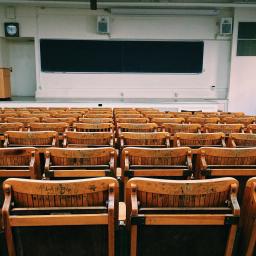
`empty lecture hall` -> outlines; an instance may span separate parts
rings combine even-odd
[[[0,0],[0,226],[0,256],[210,256],[256,256],[256,0]]]

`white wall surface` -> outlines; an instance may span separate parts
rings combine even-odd
[[[238,9],[235,10],[235,18],[233,38],[232,57],[232,61],[230,79],[229,103],[228,107],[229,111],[243,111],[249,114],[256,114],[256,102],[255,98],[256,92],[256,56],[236,56],[237,46],[238,22],[256,22],[256,8],[251,8],[250,10]]]
[[[226,98],[229,81],[231,39],[215,39],[219,30],[218,25],[220,17],[233,16],[231,11],[222,11],[220,16],[166,16],[158,17],[150,16],[146,17],[116,16],[111,16],[111,32],[110,36],[96,34],[96,23],[97,15],[104,14],[104,10],[95,12],[83,9],[47,8],[25,7],[16,7],[16,21],[20,23],[20,33],[22,37],[35,37],[35,43],[36,73],[37,83],[36,97],[61,97],[102,98],[106,97],[123,99],[128,98],[176,98],[180,99],[185,98],[224,99]],[[198,74],[95,74],[79,73],[81,74],[59,73],[45,73],[40,71],[40,59],[39,42],[40,38],[85,39],[99,39],[106,40],[110,39],[173,40],[203,40],[205,44],[204,54],[203,73]],[[10,21],[5,15],[5,11],[4,7],[0,7],[0,22]],[[0,36],[4,35],[1,27],[0,32]],[[211,86],[215,86],[214,90]]]

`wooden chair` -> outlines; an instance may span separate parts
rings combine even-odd
[[[107,177],[82,180],[62,181],[46,181],[15,179],[9,179],[4,182],[5,201],[2,209],[5,233],[9,255],[14,256],[22,251],[25,255],[104,255],[114,256],[115,252],[115,234],[118,218],[118,182],[113,178]],[[24,241],[21,245],[14,237]],[[29,233],[31,235],[28,240]]]
[[[92,113],[88,112],[90,113],[85,114],[85,118],[112,118],[113,116],[113,114],[111,113]]]
[[[247,125],[255,123],[255,117],[223,117],[225,118],[221,118],[221,122],[223,123],[230,124],[235,124],[233,123],[240,124],[244,124],[245,126],[249,126]]]
[[[188,180],[184,181],[152,179],[146,178],[133,178],[128,181],[126,188],[126,199],[128,227],[130,232],[130,256],[143,255],[218,255],[232,256],[236,235],[240,211],[239,205],[237,199],[238,181],[232,178],[224,178],[208,180]]]
[[[143,114],[137,113],[129,113],[125,112],[127,113],[116,113],[115,116],[117,118],[139,118],[143,117]]]
[[[187,146],[193,148],[199,148],[203,146],[223,147],[226,147],[225,138],[225,134],[223,133],[204,133],[200,134],[194,133],[176,133],[174,136],[173,143],[175,147]]]
[[[208,178],[229,177],[233,177],[238,179],[240,184],[239,193],[239,200],[241,200],[245,185],[246,181],[250,178],[256,176],[256,149],[254,148],[233,149],[229,148],[219,148],[203,147],[197,152],[196,171],[196,178]]]
[[[113,119],[111,118],[79,118],[78,122],[81,123],[95,123],[93,124],[102,123],[113,123]]]
[[[28,127],[29,123],[40,122],[40,119],[36,117],[7,117],[6,120],[9,123],[23,123],[24,127]]]
[[[149,119],[147,118],[116,118],[116,123],[148,123],[149,121]]]
[[[176,123],[181,124],[185,122],[185,119],[183,118],[153,118],[152,117],[151,122],[155,123],[160,127],[165,123]]]
[[[199,124],[183,124],[167,123],[163,123],[162,126],[162,131],[167,132],[168,132],[172,135],[179,132],[196,133],[201,133],[201,125]]]
[[[22,130],[24,127],[25,126],[21,123],[0,123],[0,135],[2,135],[7,131],[22,131]]]
[[[113,133],[109,132],[73,132],[69,131],[64,134],[63,145],[63,147],[114,147],[114,137]]]
[[[241,239],[240,244],[241,246],[240,251],[241,255],[251,256],[256,255],[256,177],[250,178],[247,182],[244,193],[241,210]]]
[[[220,118],[216,117],[211,117],[205,118],[207,117],[200,117],[192,116],[187,118],[187,123],[190,123],[201,124],[202,126],[206,124],[216,124],[220,122]]]
[[[146,115],[144,116],[151,119],[156,118],[174,118],[174,115],[169,113],[164,113],[158,112],[160,113],[147,113],[143,114]]]
[[[204,132],[207,133],[223,132],[226,136],[227,135],[231,133],[244,133],[244,125],[242,124],[208,124],[208,123],[204,125]]]
[[[54,131],[58,132],[59,135],[61,135],[69,129],[69,124],[64,122],[58,122],[56,123],[30,123],[28,127],[28,131]]]
[[[191,152],[190,148],[186,147],[180,148],[163,148],[159,149],[143,148],[128,147],[123,149],[121,159],[122,176],[129,178],[134,177],[155,177],[175,178],[186,179],[192,175],[192,163]]]
[[[6,131],[5,136],[4,147],[16,147],[31,146],[41,148],[58,146],[58,133],[54,131],[42,131],[28,132],[10,131]]]
[[[118,134],[121,134],[123,132],[156,132],[158,127],[157,124],[153,123],[118,123],[117,126]]]
[[[42,122],[49,123],[56,123],[61,122],[61,123],[65,122],[63,123],[67,123],[70,125],[68,126],[72,126],[74,122],[78,121],[76,120],[77,119],[73,117],[69,117],[63,118],[65,117],[59,118],[54,118],[50,117],[52,118],[44,118],[43,117]]]
[[[43,118],[50,117],[50,114],[41,112],[40,113],[36,112],[38,113],[24,113],[19,115],[20,117],[29,118],[34,117],[39,118],[40,122]]]
[[[122,149],[125,147],[131,147],[135,146],[146,147],[170,147],[170,145],[169,134],[164,132],[153,132],[149,133],[149,132],[144,133],[130,132],[122,132],[120,135],[120,149]]]
[[[4,113],[0,113],[0,118],[1,118],[3,122],[4,120],[5,122],[6,118],[13,117],[18,117],[18,114],[15,112],[8,112]]]
[[[246,131],[246,132],[254,134],[256,133],[256,124],[251,124],[247,126]]]
[[[67,113],[56,114],[52,114],[51,117],[56,118],[74,118],[76,121],[79,117],[83,117],[83,114],[74,112],[70,113],[71,112],[65,112]]]
[[[246,133],[230,133],[228,139],[228,147],[256,147],[256,134]]]
[[[73,126],[73,130],[76,132],[110,132],[114,133],[114,125],[111,123],[74,123]]]
[[[77,148],[50,148],[46,151],[45,158],[46,158],[45,165],[45,176],[49,178],[84,178],[93,177],[112,176],[116,176],[117,154],[114,148],[107,147],[105,148],[83,148],[85,149]]]

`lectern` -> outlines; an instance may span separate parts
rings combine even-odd
[[[0,100],[3,99],[9,98],[11,97],[10,80],[10,69],[8,68],[0,68]]]

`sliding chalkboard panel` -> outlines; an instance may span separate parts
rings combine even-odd
[[[41,61],[41,70],[44,72],[116,72],[149,73],[202,73],[204,44],[202,41],[193,42],[171,41],[142,41],[88,40],[64,40],[40,39]]]

